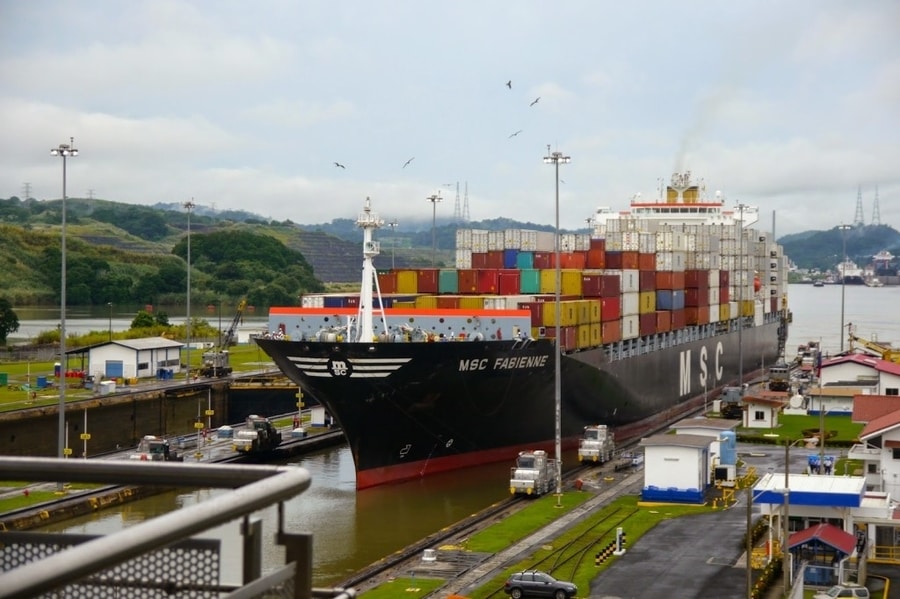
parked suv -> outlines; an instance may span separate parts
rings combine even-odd
[[[503,590],[514,599],[520,599],[524,597],[549,597],[553,599],[569,599],[575,596],[578,588],[573,583],[556,579],[544,572],[535,570],[529,570],[512,574],[507,580]]]
[[[816,594],[813,599],[851,598],[856,599],[870,599],[870,594],[866,587],[855,584],[844,584],[842,585],[836,585],[825,591]]]

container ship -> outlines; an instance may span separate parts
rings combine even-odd
[[[759,211],[743,205],[729,211],[721,194],[706,199],[705,186],[677,173],[650,203],[633,197],[629,211],[595,210],[588,234],[560,234],[517,229],[503,231],[457,230],[455,268],[375,270],[372,259],[381,252],[374,233],[384,224],[367,201],[356,222],[363,232],[362,284],[359,294],[320,294],[303,297],[299,307],[271,307],[268,334],[256,340],[284,373],[328,410],[345,434],[355,462],[358,489],[491,462],[513,460],[520,450],[573,448],[586,425],[605,424],[614,430],[618,441],[638,438],[698,408],[707,394],[750,377],[783,356],[790,316],[787,307],[787,259],[769,234],[751,229]]]

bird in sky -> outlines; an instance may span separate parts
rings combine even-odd
[[[416,157],[411,157],[411,158],[407,160],[404,164],[402,168],[406,168],[414,159]]]
[[[506,85],[510,90],[512,86],[511,81],[512,80],[509,80],[506,83]]]
[[[539,102],[540,98],[541,97],[537,97],[536,99],[531,102],[529,106],[533,106]]]
[[[343,169],[347,168],[342,164],[340,163],[335,161],[334,163],[335,167],[338,167]]]
[[[509,135],[508,138],[512,138],[520,134],[523,130],[519,130]]]

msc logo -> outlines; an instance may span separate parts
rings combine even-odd
[[[350,375],[350,368],[347,362],[342,360],[332,360],[329,365],[329,369],[334,377],[342,377]]]

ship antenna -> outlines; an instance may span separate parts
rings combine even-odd
[[[363,212],[359,214],[356,225],[363,230],[363,263],[358,318],[358,334],[354,340],[352,331],[347,331],[352,341],[368,342],[374,340],[373,309],[373,288],[376,288],[379,309],[381,313],[382,323],[386,324],[383,304],[373,262],[374,257],[380,253],[380,242],[373,240],[373,232],[385,224],[371,209],[371,200],[367,196]]]

